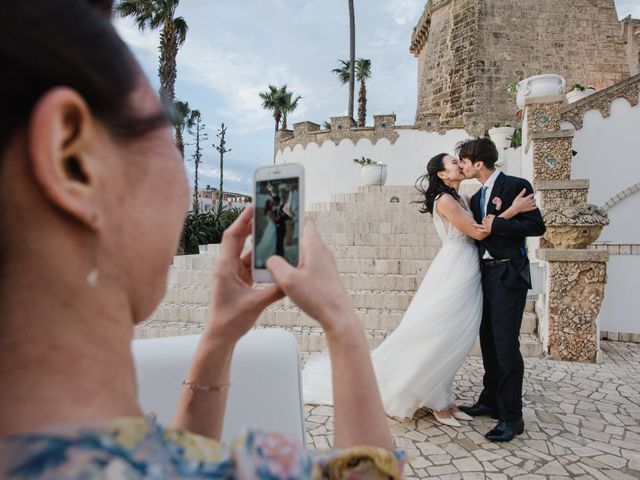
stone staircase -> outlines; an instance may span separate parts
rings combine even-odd
[[[440,243],[430,215],[419,213],[419,204],[410,203],[418,198],[413,186],[387,186],[383,187],[359,187],[355,192],[333,195],[331,202],[311,204],[306,215],[313,218],[324,240],[334,252],[343,283],[354,307],[363,324],[370,345],[373,349],[398,325],[429,265],[439,250]],[[169,274],[168,289],[162,303],[152,316],[137,328],[136,337],[141,338],[202,333],[206,319],[212,281],[212,273],[218,254],[218,245],[202,246],[200,255],[176,256]],[[288,299],[283,299],[267,309],[258,320],[256,328],[277,327],[289,330],[296,336],[303,352],[319,351],[326,347],[325,337],[317,323],[301,311]],[[537,320],[533,311],[533,304],[528,304],[521,331],[521,347],[524,356],[541,356],[542,349],[536,335]],[[471,354],[480,355],[479,344]]]

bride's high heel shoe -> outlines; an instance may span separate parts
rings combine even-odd
[[[462,411],[456,408],[453,408],[449,410],[453,417],[459,420],[470,421],[474,420],[474,418]]]
[[[444,425],[450,426],[453,427],[461,427],[462,425],[453,417],[444,417],[438,414],[438,412],[432,409],[429,409],[430,412],[438,422]]]

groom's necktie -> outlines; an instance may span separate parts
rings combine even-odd
[[[488,189],[488,187],[484,186],[482,187],[481,188],[480,207],[481,219],[483,219],[486,215],[486,193]]]

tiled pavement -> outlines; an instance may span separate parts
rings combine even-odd
[[[427,412],[420,411],[410,420],[400,422],[389,419],[397,447],[407,450],[412,458],[406,472],[407,479],[434,478],[451,480],[502,479],[569,479],[629,480],[640,478],[640,345],[620,342],[602,342],[603,360],[600,365],[559,362],[545,359],[525,359],[524,413],[525,433],[509,443],[497,444],[487,441],[483,436],[496,422],[483,418],[468,422],[458,429],[439,425]],[[332,444],[332,407],[305,406],[307,441],[310,447],[325,448]],[[480,357],[470,357],[456,377],[455,390],[459,403],[470,403],[481,389],[482,365]]]

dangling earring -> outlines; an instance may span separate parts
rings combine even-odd
[[[89,272],[86,277],[86,283],[90,286],[95,288],[98,284],[99,274],[98,267],[97,240],[92,242],[90,249],[90,267]],[[98,214],[94,213],[91,218],[92,223],[96,224],[98,220]]]

